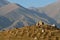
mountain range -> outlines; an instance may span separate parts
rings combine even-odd
[[[53,22],[53,24],[57,24],[59,27],[60,25],[60,2],[57,2],[50,4],[44,7],[36,8],[35,9],[33,8],[30,9],[36,11],[40,13],[44,13],[50,17],[51,18],[55,20],[57,22],[55,23],[52,21],[51,24]]]
[[[59,25],[58,23],[60,23],[60,21],[59,21],[59,10],[58,10],[60,8],[59,5],[56,5],[60,3],[54,3],[47,6],[43,8],[31,8],[30,10],[29,8],[26,8],[20,5],[15,3],[10,3],[11,2],[5,1],[5,0],[0,0],[0,2],[2,2],[2,3],[0,3],[1,5],[0,5],[1,7],[0,7],[0,29],[4,29],[4,28],[22,27],[22,26],[29,26],[37,23],[36,22],[38,22],[40,20],[44,21],[45,23],[49,23],[49,24],[56,24]],[[57,8],[59,8],[57,9]],[[6,3],[6,4],[5,4]],[[3,4],[4,4],[4,5]],[[2,5],[3,5],[3,6]],[[58,22],[57,22],[58,21]]]

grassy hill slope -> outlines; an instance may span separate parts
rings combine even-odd
[[[57,28],[50,25],[41,25],[40,27],[35,25],[31,26],[28,26],[20,28],[16,28],[5,30],[0,31],[0,40],[60,40],[60,29]]]

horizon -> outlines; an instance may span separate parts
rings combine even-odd
[[[16,3],[21,5],[26,8],[33,7],[37,8],[38,7],[43,7],[52,3],[56,2],[58,0],[37,0],[39,1],[35,0],[17,0],[19,1],[15,0],[7,0],[12,3]]]

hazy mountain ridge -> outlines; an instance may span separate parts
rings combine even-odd
[[[34,7],[33,10],[25,8],[22,6],[18,4],[15,4],[11,3],[9,4],[4,6],[0,8],[0,15],[6,18],[11,22],[8,22],[11,23],[10,26],[9,26],[6,28],[15,27],[27,26],[35,24],[37,21],[41,20],[47,23],[53,24],[57,24],[56,20],[55,20],[47,15],[45,11],[44,10],[45,8],[42,9],[42,8],[34,10]],[[7,26],[8,23],[6,22],[5,22]],[[48,8],[48,7],[47,6],[47,8]],[[2,19],[1,18],[1,20],[2,20]],[[4,21],[4,20],[3,19],[3,21]],[[0,25],[1,25],[1,24],[0,23]],[[4,25],[4,24],[3,23],[3,25]],[[4,26],[4,28],[5,28],[5,27]]]
[[[42,13],[45,13],[47,16],[51,17],[53,19],[57,22],[57,25],[59,25],[60,26],[60,2],[55,2],[55,3],[53,3],[41,8],[35,8],[38,9],[36,10],[37,12],[42,12]],[[54,24],[55,24],[55,21]],[[38,11],[37,10],[38,10]]]
[[[37,21],[41,20],[45,22],[50,23],[50,21],[46,18],[48,18],[52,19],[46,15],[47,14],[37,12],[32,10],[30,10],[21,6],[22,5],[14,4],[7,4],[9,5],[5,5],[5,6],[0,8],[1,12],[0,10],[0,15],[1,15],[7,18],[12,22],[10,26],[8,27],[16,27],[27,26],[35,24]],[[43,18],[43,16],[44,16],[44,17]]]
[[[56,2],[56,3],[51,4],[47,6],[46,6],[44,10],[47,15],[54,19],[55,19],[58,24],[57,25],[59,24],[60,27],[60,2]]]

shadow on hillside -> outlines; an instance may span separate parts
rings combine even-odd
[[[40,17],[44,18],[48,20],[50,24],[57,24],[56,20],[55,20],[47,15],[45,14],[47,13],[42,13],[41,12]]]
[[[40,13],[35,11],[28,10],[42,18],[47,19],[49,22],[49,24],[55,24],[60,26],[59,24],[57,24],[56,20],[55,20],[47,15],[45,14],[47,13],[42,12],[44,13]],[[12,23],[10,20],[3,16],[0,16],[0,30],[4,28],[5,28],[9,27]],[[35,23],[34,20],[30,19],[32,18],[27,17],[26,19],[29,19],[26,21],[29,21]],[[18,23],[19,27],[18,25],[19,28],[20,24],[22,22]],[[30,23],[29,22],[29,24],[30,24]]]
[[[56,24],[59,28],[60,24],[58,24],[56,20],[50,17],[45,13],[43,12],[44,13],[39,13],[38,15],[43,18],[47,19],[49,22],[49,24]]]
[[[0,30],[4,28],[6,28],[11,25],[12,22],[10,20],[3,16],[0,16]]]
[[[56,25],[60,26],[60,25],[57,24],[56,20],[50,17],[44,12],[40,13],[41,12],[37,12],[32,10],[33,13],[37,13],[38,16],[42,18],[47,19],[49,22],[49,24],[56,24]],[[44,20],[43,19],[43,21],[44,21]]]

